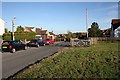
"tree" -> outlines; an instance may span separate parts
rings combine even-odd
[[[80,33],[76,32],[77,33],[73,33],[73,38],[78,38],[80,35]]]
[[[73,38],[73,33],[70,31],[68,31],[66,37],[67,38]]]
[[[64,35],[62,34],[57,35],[58,38],[64,38]]]
[[[88,33],[89,37],[101,37],[102,36],[102,32],[99,28],[99,26],[97,22],[93,22],[91,26],[92,27],[88,29]]]
[[[7,27],[6,29],[5,27],[5,33],[9,32],[8,31]]]
[[[65,35],[64,34],[60,34],[56,36],[58,37],[57,38],[61,39],[59,40],[64,40],[65,39]]]
[[[19,27],[18,25],[16,32],[20,32],[18,33],[24,32],[24,28],[20,25]]]

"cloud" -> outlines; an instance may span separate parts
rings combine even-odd
[[[118,8],[118,5],[114,5],[109,7],[103,8],[103,10],[107,10],[116,9]]]
[[[94,10],[101,11],[109,10],[118,9],[118,4],[114,5],[106,7],[102,7],[94,9]]]

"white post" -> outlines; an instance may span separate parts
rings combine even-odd
[[[12,40],[15,40],[14,31],[14,26],[15,28],[14,23],[15,16],[12,21]]]
[[[88,39],[88,18],[87,7],[86,9],[86,27],[87,37]]]

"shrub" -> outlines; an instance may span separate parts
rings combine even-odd
[[[27,32],[17,33],[17,32],[13,35],[15,35],[15,40],[26,40],[24,39],[29,40],[30,40],[34,38],[35,38],[36,33],[34,32]],[[3,39],[6,40],[12,40],[12,34],[10,33],[4,33],[3,35]]]

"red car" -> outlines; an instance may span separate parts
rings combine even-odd
[[[44,39],[45,44],[54,44],[54,40],[50,39],[46,39],[45,41]]]

